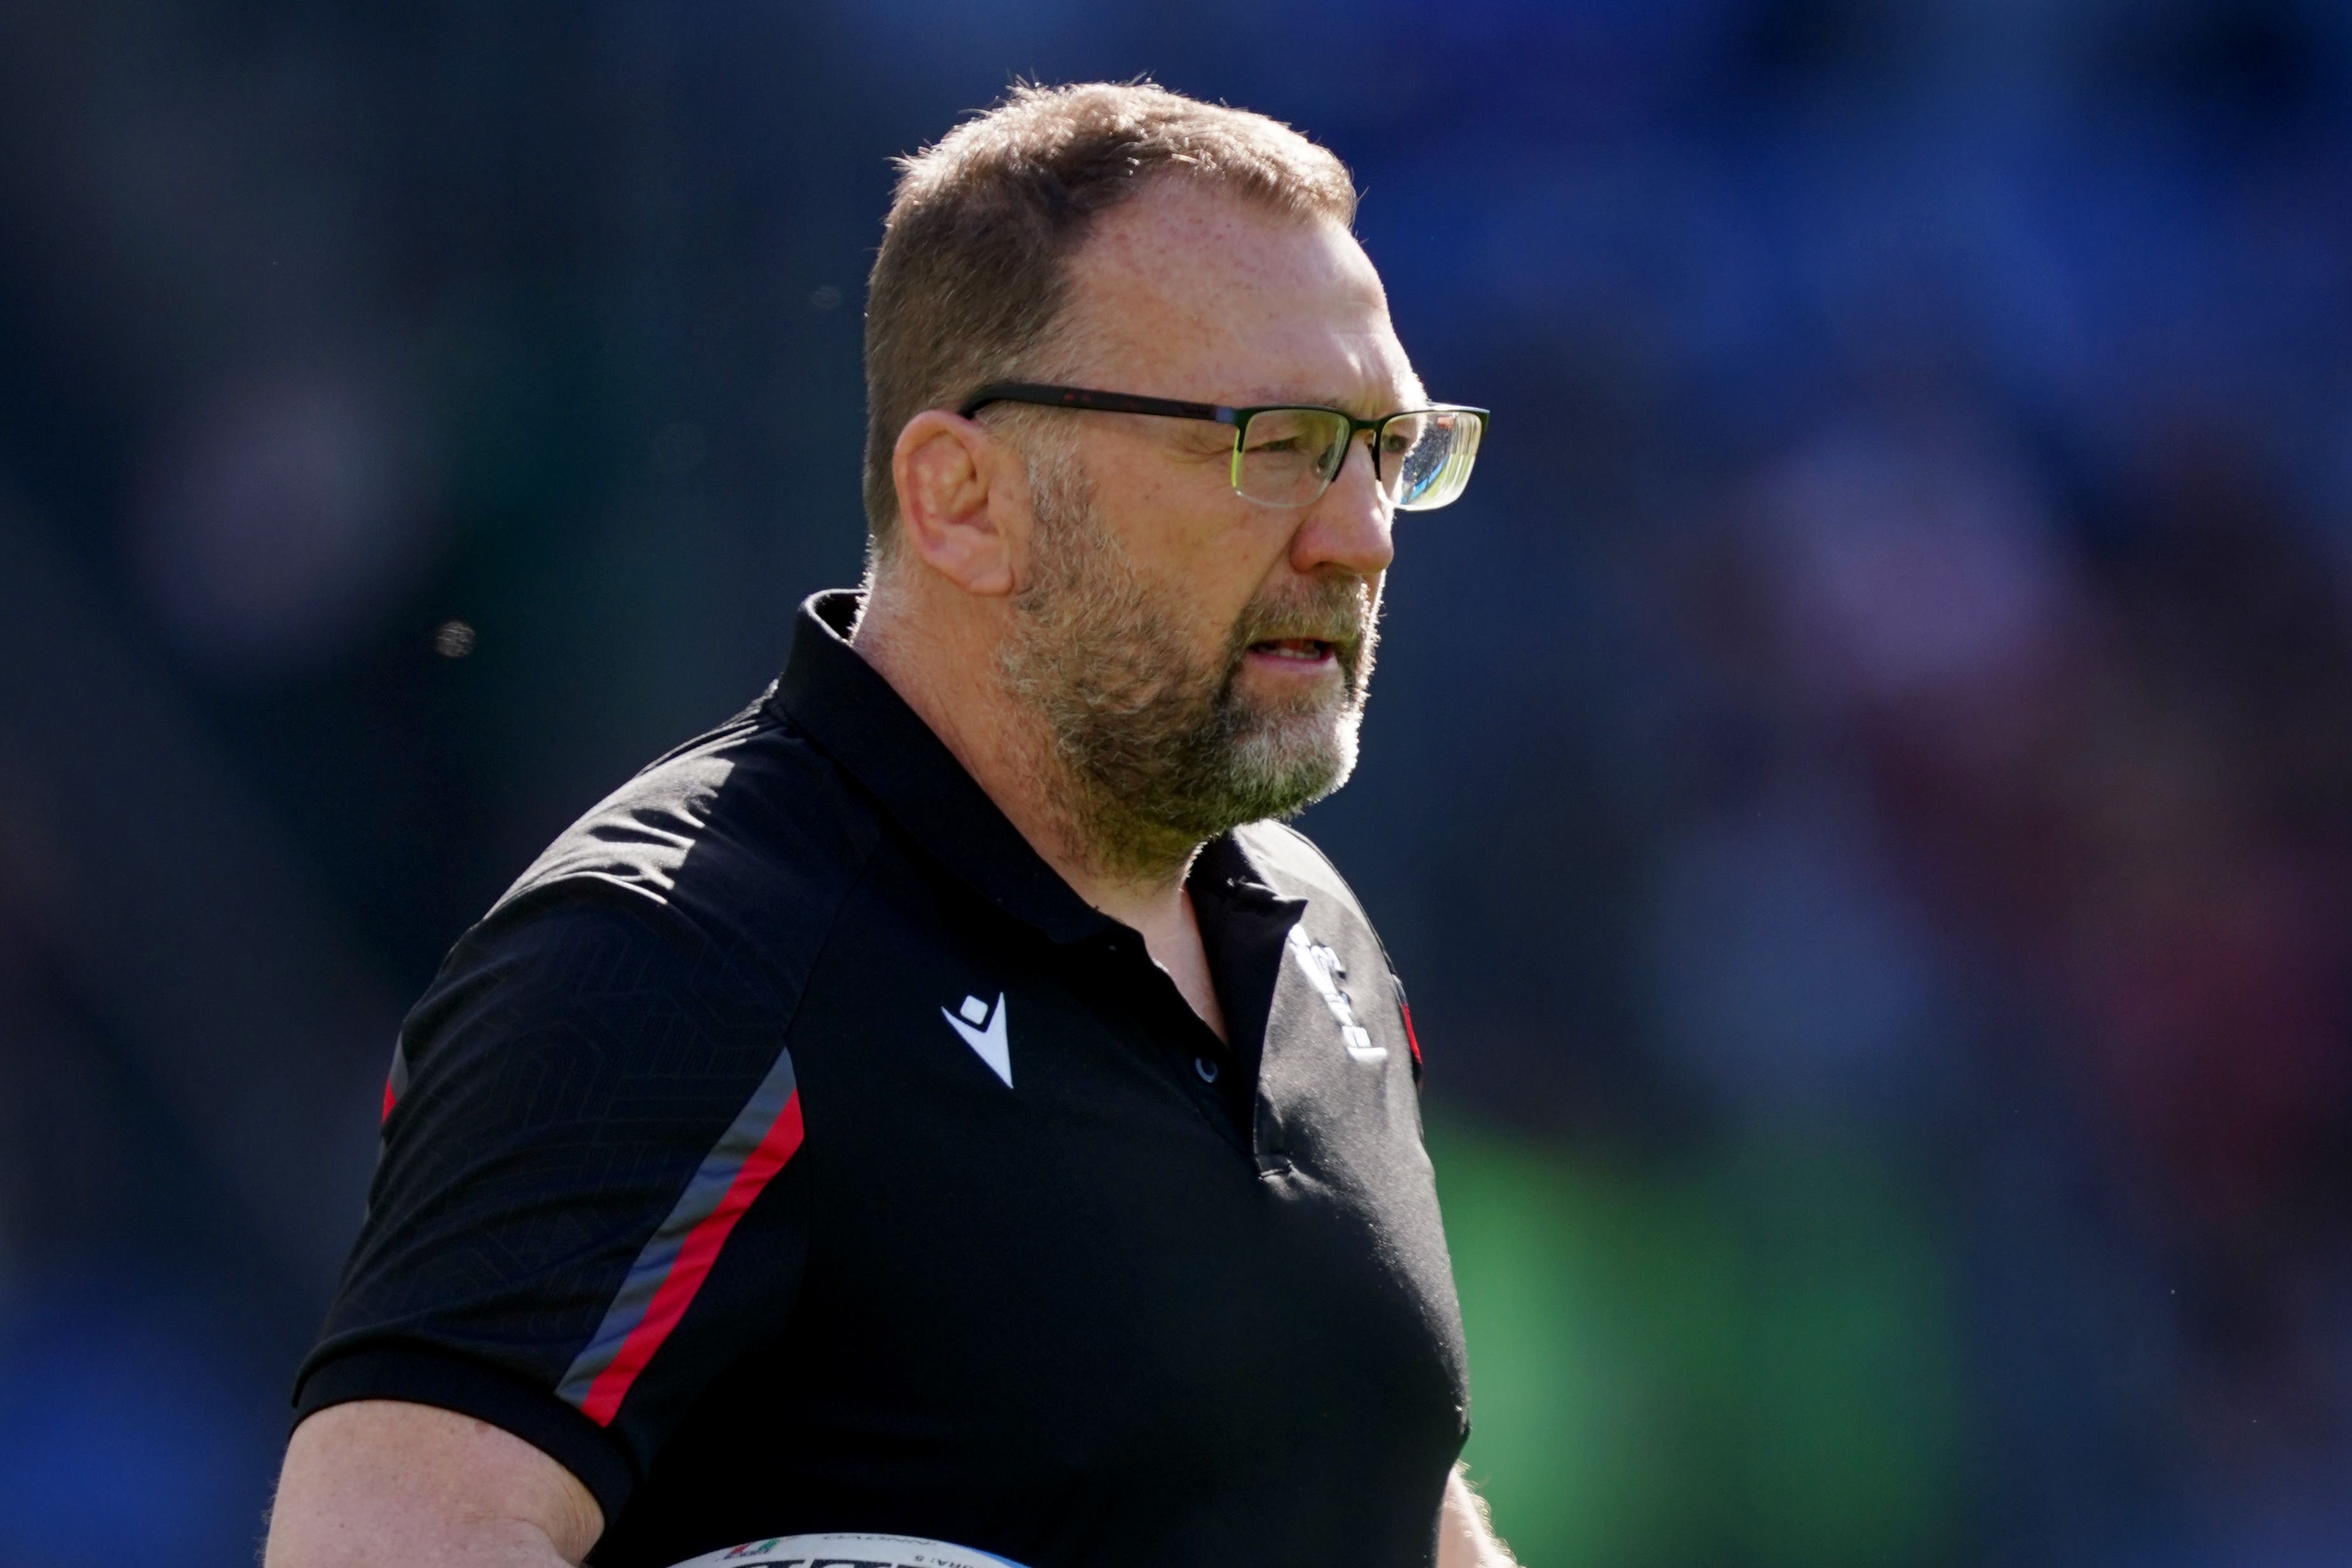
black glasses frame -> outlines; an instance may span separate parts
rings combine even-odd
[[[1381,448],[1385,428],[1395,420],[1430,414],[1466,415],[1476,418],[1482,443],[1490,411],[1465,405],[1436,405],[1397,412],[1371,420],[1359,419],[1343,410],[1322,405],[1293,404],[1233,406],[1152,397],[1047,384],[998,383],[979,387],[958,408],[959,416],[968,418],[996,402],[1180,418],[1222,424],[1234,429],[1237,458],[1242,434],[1254,416],[1287,411],[1308,411],[1332,415],[1348,422],[1347,447],[1363,431],[1374,432],[1370,451],[1376,479],[1386,481],[1381,468]],[[1323,480],[1326,489],[1337,476],[1337,469]]]

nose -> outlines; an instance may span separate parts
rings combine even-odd
[[[1290,566],[1303,575],[1337,569],[1360,577],[1373,578],[1384,572],[1393,560],[1392,531],[1393,505],[1377,479],[1368,437],[1351,443],[1339,473],[1307,512],[1292,542]]]

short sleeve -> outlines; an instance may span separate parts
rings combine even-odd
[[[523,895],[469,932],[404,1026],[386,1105],[383,1148],[364,1223],[322,1333],[296,1385],[300,1414],[354,1399],[397,1399],[449,1408],[498,1425],[550,1454],[586,1483],[612,1521],[704,1387],[787,1315],[806,1253],[800,1102],[785,1037],[788,1001],[677,912],[635,889],[578,878]]]

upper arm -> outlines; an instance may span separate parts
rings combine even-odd
[[[649,900],[588,888],[555,904],[499,916],[462,946],[403,1032],[409,1081],[391,1110],[368,1215],[320,1341],[302,1371],[296,1404],[314,1422],[353,1402],[401,1402],[478,1418],[545,1456],[586,1486],[607,1517],[616,1516],[704,1387],[781,1321],[795,1292],[804,1250],[804,1197],[792,1157],[799,1146],[799,1109],[780,999],[717,945]]]
[[[541,1568],[581,1562],[604,1530],[602,1511],[582,1481],[547,1455],[495,1426],[446,1410],[383,1399],[342,1404],[316,1413],[297,1426],[286,1458],[270,1523],[264,1568],[371,1568],[377,1564],[501,1564]]]

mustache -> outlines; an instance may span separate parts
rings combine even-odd
[[[1369,585],[1360,579],[1323,579],[1295,591],[1261,597],[1246,606],[1234,627],[1230,653],[1236,662],[1253,643],[1297,639],[1324,641],[1349,651],[1361,646],[1372,625],[1374,607]]]

